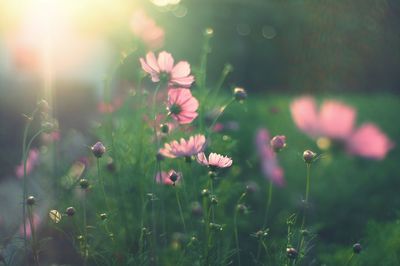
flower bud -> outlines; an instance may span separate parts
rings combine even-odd
[[[211,179],[215,179],[217,177],[217,173],[214,171],[209,171],[208,174]]]
[[[84,189],[88,189],[89,185],[89,183],[87,179],[80,179],[79,183],[81,188]]]
[[[290,259],[296,259],[298,255],[298,251],[294,248],[293,247],[289,247],[286,249],[287,257]]]
[[[311,164],[315,159],[317,155],[317,154],[310,150],[306,150],[305,152],[304,150],[303,157],[304,161],[308,164]]]
[[[353,251],[355,254],[359,254],[362,250],[362,247],[360,243],[355,243],[353,246]]]
[[[105,213],[101,213],[100,216],[101,220],[103,220],[103,221],[107,219],[107,214]]]
[[[34,196],[29,196],[26,201],[27,205],[31,206],[35,204],[35,200],[36,201]]]
[[[74,207],[68,207],[66,210],[66,214],[71,217],[75,214],[76,211]]]
[[[208,37],[212,37],[214,33],[214,30],[211,28],[206,28],[203,33],[204,35],[204,36]]]
[[[220,231],[224,230],[223,229],[221,225],[214,223],[209,223],[209,226],[211,230]]]
[[[247,207],[243,204],[238,204],[236,207],[238,212],[242,214],[246,214],[248,211]]]
[[[50,220],[51,220],[55,223],[59,223],[61,221],[62,217],[61,213],[56,210],[52,209],[54,210],[50,210],[49,215]]]
[[[284,148],[286,147],[286,137],[282,135],[277,135],[271,139],[270,144],[272,148],[275,152],[279,152]]]
[[[239,87],[235,87],[237,88],[234,88],[234,96],[237,101],[242,101],[246,99],[247,97],[247,93],[245,89]]]
[[[204,189],[201,191],[201,195],[204,197],[208,197],[210,193],[208,189]]]
[[[94,144],[91,148],[92,152],[96,158],[101,158],[106,151],[106,149],[104,145],[100,142],[98,142]]]
[[[106,167],[108,171],[112,173],[116,171],[116,166],[112,158],[108,158]]]
[[[216,196],[211,196],[211,199],[210,200],[213,205],[217,205],[218,203],[218,198],[217,200]]]

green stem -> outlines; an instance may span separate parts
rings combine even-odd
[[[85,266],[87,265],[88,255],[88,239],[87,224],[87,220],[86,201],[86,191],[83,191],[84,195],[83,194],[83,199],[82,203],[83,207],[83,217],[84,235],[84,245],[83,250],[84,264]]]
[[[185,235],[186,233],[186,226],[184,218],[182,209],[180,201],[179,196],[178,190],[175,188],[177,202],[179,210],[181,221],[184,229]]]
[[[35,228],[34,223],[33,211],[33,207],[32,206],[28,206],[28,218],[30,226],[32,239],[31,244],[31,245],[33,256],[34,261],[36,265],[39,265],[37,249],[37,241]]]
[[[348,259],[345,265],[346,266],[350,265],[350,263],[352,260],[354,256],[354,252],[353,252]]]
[[[236,246],[237,253],[238,265],[241,266],[240,250],[238,234],[237,222],[238,206],[243,198],[247,195],[246,194],[244,191],[239,199],[237,203],[235,208],[234,219],[234,230]]]
[[[216,123],[220,117],[224,112],[227,107],[235,101],[235,99],[233,98],[231,99],[230,99],[228,103],[221,107],[218,114],[215,118],[210,126],[207,131],[210,132],[212,132],[212,130],[214,127]]]
[[[302,222],[300,230],[301,235],[300,242],[299,246],[298,251],[301,252],[302,247],[304,243],[304,236],[303,231],[305,226],[306,220],[306,211],[308,207],[308,202],[310,187],[310,180],[311,164],[307,163],[307,168],[306,187],[305,198],[303,214]]]
[[[97,173],[98,179],[100,183],[101,188],[104,200],[108,214],[109,216],[110,214],[110,207],[107,198],[106,194],[105,189],[104,179],[100,173],[100,162],[98,157],[97,160]]]
[[[23,177],[23,193],[22,198],[23,208],[22,213],[24,237],[24,253],[26,261],[27,263],[27,247],[26,226],[26,209],[27,187],[27,154],[26,156],[27,150],[26,143],[29,130],[31,126],[31,124],[35,116],[38,111],[37,107],[32,113],[30,117],[27,117],[28,120],[25,126],[25,127],[23,135],[22,156],[23,168],[24,172]]]
[[[264,230],[266,226],[267,225],[269,212],[272,201],[273,187],[273,183],[271,182],[269,182],[268,190],[268,194],[266,210],[263,225],[262,230]],[[258,246],[256,259],[258,262],[259,257],[261,253],[261,248],[262,244],[261,241],[259,241]]]

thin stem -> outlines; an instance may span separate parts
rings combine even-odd
[[[350,263],[352,260],[354,256],[354,252],[353,252],[348,259],[345,265],[346,266],[350,265]]]
[[[35,227],[34,225],[33,208],[32,206],[28,206],[28,218],[30,226],[32,238],[31,244],[33,256],[34,261],[36,265],[39,265],[37,250],[37,243]]]
[[[234,220],[234,230],[236,246],[237,253],[238,265],[240,266],[241,264],[240,252],[239,241],[238,234],[237,221],[238,207],[243,198],[247,195],[246,194],[244,191],[239,199],[235,207]]]
[[[26,156],[27,150],[26,143],[29,130],[31,126],[31,124],[35,116],[38,111],[37,107],[32,113],[30,117],[27,117],[27,123],[26,123],[23,135],[22,156],[24,174],[23,179],[23,189],[22,202],[23,206],[22,213],[24,237],[24,253],[26,261],[27,263],[27,245],[26,224],[26,209],[27,187],[27,154]]]
[[[271,182],[269,182],[268,189],[268,194],[266,210],[263,225],[262,229],[263,231],[266,226],[268,221],[268,217],[270,208],[272,201],[273,187],[273,183]],[[257,254],[256,259],[258,261],[261,251],[261,240],[258,244]]]
[[[83,248],[84,264],[85,266],[87,265],[88,255],[88,242],[87,221],[86,202],[86,192],[84,189],[83,194],[83,199],[82,203],[83,207],[83,217],[84,235],[84,248]]]
[[[97,173],[98,179],[100,183],[101,188],[104,200],[107,210],[107,211],[110,216],[110,207],[107,198],[105,190],[104,179],[100,173],[100,162],[98,157],[97,159]]]
[[[310,180],[311,164],[308,163],[306,164],[307,168],[306,187],[305,198],[303,214],[302,222],[300,230],[301,237],[299,246],[298,251],[301,252],[302,247],[304,243],[304,236],[303,231],[305,226],[306,220],[306,211],[308,207],[308,202],[310,187]]]
[[[227,107],[235,101],[235,99],[233,98],[231,99],[230,99],[228,103],[221,107],[218,114],[215,118],[212,123],[208,129],[208,132],[212,131],[212,130],[214,127],[216,123],[220,117],[224,112]]]
[[[181,221],[184,229],[185,235],[186,233],[186,226],[184,218],[182,209],[180,201],[179,196],[178,190],[175,188],[177,202],[179,210]]]

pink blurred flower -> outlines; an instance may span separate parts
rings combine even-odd
[[[159,153],[165,157],[171,158],[184,157],[189,157],[195,155],[196,155],[204,150],[206,142],[206,139],[204,135],[203,135],[197,134],[199,135],[191,136],[187,142],[185,139],[181,138],[179,142],[175,140],[169,143],[165,143],[163,148],[159,149]]]
[[[38,164],[39,160],[39,151],[36,149],[31,149],[28,154],[26,164],[26,174],[28,175],[33,171],[34,167]],[[24,175],[24,164],[22,161],[21,164],[17,166],[15,171],[16,175],[18,178],[22,178]]]
[[[273,183],[278,186],[285,186],[284,174],[283,170],[280,166],[278,162],[276,154],[269,145],[270,141],[270,137],[269,132],[265,129],[259,129],[257,132],[255,142],[256,142],[256,146],[261,162],[262,171],[265,177],[269,179]]]
[[[35,232],[38,228],[41,222],[41,221],[40,217],[37,214],[33,214],[33,226],[35,230]],[[26,234],[27,238],[30,238],[32,234],[32,232],[30,224],[29,219],[26,219]],[[24,224],[21,224],[19,228],[19,232],[20,236],[24,237]]]
[[[206,166],[210,167],[211,169],[222,168],[230,167],[231,166],[233,162],[231,158],[214,153],[210,153],[208,159],[204,153],[205,152],[200,152],[202,153],[197,154],[196,158],[198,162],[199,163]]]
[[[41,138],[43,142],[43,143],[47,144],[55,142],[60,140],[61,138],[61,136],[60,131],[54,131],[50,133],[43,133],[41,134]]]
[[[97,108],[98,112],[103,113],[112,113],[119,109],[123,104],[123,102],[122,98],[118,97],[116,99],[115,97],[111,103],[103,102],[99,102],[97,106]]]
[[[370,123],[366,123],[360,127],[352,134],[347,142],[347,150],[352,154],[354,154],[368,158],[380,160],[385,158],[387,152],[395,146],[380,129],[375,125]]]
[[[133,13],[130,23],[131,29],[134,34],[141,39],[146,46],[153,50],[159,48],[163,45],[164,41],[165,34],[163,29],[157,25],[153,19],[146,14],[144,10],[140,9]]]
[[[363,125],[356,130],[354,126],[356,117],[356,110],[352,107],[338,101],[332,100],[328,100],[323,102],[318,113],[314,98],[306,96],[294,100],[290,106],[292,117],[297,127],[312,138],[326,137],[335,140],[343,141],[346,145],[346,149],[349,153],[373,159],[383,159],[388,151],[394,146],[388,137],[375,125],[370,123]]]
[[[172,117],[180,124],[187,124],[192,122],[198,115],[197,111],[199,104],[196,98],[192,96],[190,89],[180,88],[176,89],[170,89],[168,92],[168,104],[167,109]]]
[[[158,82],[161,80],[167,80],[169,85],[172,86],[190,87],[194,81],[194,77],[190,73],[191,71],[189,63],[185,61],[181,61],[174,65],[174,60],[171,54],[165,51],[159,53],[157,60],[154,53],[150,52],[146,55],[146,59],[140,58],[140,62],[143,70],[149,74],[150,74],[153,82]]]
[[[170,170],[168,173],[163,171],[156,174],[155,179],[157,183],[161,184],[170,185],[174,185],[179,182],[182,176],[183,175],[179,172],[175,172],[174,170]],[[173,181],[174,180],[176,181]]]

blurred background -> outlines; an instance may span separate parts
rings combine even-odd
[[[361,121],[371,120],[377,122],[397,144],[400,134],[396,120],[399,112],[400,64],[400,0],[345,0],[339,1],[283,0],[111,0],[0,0],[0,155],[0,180],[13,179],[15,167],[21,160],[20,151],[24,116],[33,109],[38,99],[44,98],[51,102],[53,114],[59,121],[61,132],[73,130],[90,133],[91,119],[96,116],[98,103],[108,96],[104,92],[104,80],[111,75],[116,62],[126,55],[125,67],[119,70],[113,83],[114,95],[121,88],[129,91],[137,78],[131,74],[139,68],[138,59],[150,50],[166,50],[177,56],[176,60],[188,60],[195,72],[199,64],[204,41],[203,31],[212,27],[211,51],[207,67],[209,84],[215,84],[225,65],[230,63],[234,70],[227,80],[225,91],[229,93],[233,86],[245,87],[253,99],[259,98],[246,114],[230,114],[230,118],[246,121],[254,117],[254,125],[243,126],[244,133],[243,150],[249,149],[244,145],[252,140],[257,125],[274,125],[271,133],[284,133],[295,139],[300,146],[310,143],[308,137],[301,138],[291,122],[288,106],[292,97],[310,93],[322,97],[338,97],[358,108]],[[354,230],[353,240],[357,241],[367,225],[368,216],[378,217],[378,222],[397,219],[399,172],[396,162],[400,157],[396,149],[385,161],[372,166],[366,161],[344,157],[329,167],[317,170],[317,175],[335,177],[320,185],[320,195],[316,192],[318,215],[324,227],[320,234],[329,243],[345,243],[348,231]],[[281,162],[288,170],[287,176],[296,176],[299,165],[293,164],[293,157],[302,151],[294,149],[292,157]],[[327,190],[342,191],[341,202],[331,200],[336,195],[324,195]],[[288,182],[288,190],[303,186],[301,181]],[[376,188],[387,193],[385,197],[373,194]],[[347,207],[339,209],[332,219],[336,204]],[[152,34],[146,34],[145,28],[153,28]],[[337,164],[343,169],[337,177]],[[354,181],[350,186],[341,178]],[[344,227],[349,230],[341,232],[336,229]],[[354,201],[352,205],[344,204],[350,199]],[[282,197],[282,202],[295,200]],[[364,202],[368,194],[369,204]],[[323,252],[329,253],[329,245]],[[388,226],[388,236],[392,227]]]

